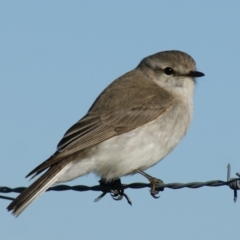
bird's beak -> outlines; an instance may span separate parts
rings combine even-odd
[[[190,71],[187,75],[187,76],[194,77],[200,77],[205,76],[205,74],[201,72],[197,71]]]

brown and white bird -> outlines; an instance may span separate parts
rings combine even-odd
[[[98,97],[89,110],[87,114],[69,129],[58,144],[56,152],[27,175],[34,177],[45,171],[42,175],[16,198],[7,208],[12,214],[17,216],[33,201],[50,187],[56,184],[72,180],[89,173],[94,173],[106,181],[113,181],[123,176],[143,171],[156,164],[172,151],[186,133],[191,121],[193,110],[193,100],[195,77],[205,76],[200,72],[196,71],[196,66],[192,57],[182,51],[164,51],[144,58],[136,68],[120,77],[111,83]]]

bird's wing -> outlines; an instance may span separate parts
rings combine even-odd
[[[153,121],[168,110],[171,106],[173,101],[172,97],[169,93],[152,82],[145,82],[144,80],[141,88],[141,77],[138,83],[125,84],[125,88],[123,89],[116,84],[121,78],[112,83],[97,99],[87,114],[69,129],[62,138],[57,147],[57,151],[51,157],[31,171],[27,176],[27,177],[34,174],[34,177],[47,168],[60,161],[78,152],[94,146],[110,138],[127,132]],[[136,86],[138,87],[138,91],[136,91]]]

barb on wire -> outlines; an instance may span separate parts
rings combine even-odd
[[[71,190],[83,192],[86,191],[99,191],[103,193],[99,197],[95,199],[95,202],[99,201],[103,197],[109,192],[111,196],[114,200],[120,200],[124,197],[131,206],[131,201],[128,196],[124,192],[124,190],[129,188],[132,189],[151,188],[153,184],[149,183],[140,183],[122,184],[120,180],[115,181],[112,183],[107,183],[102,180],[99,181],[99,185],[88,187],[90,186],[79,185],[75,186],[59,185],[48,189],[47,191],[62,191]],[[234,202],[238,201],[237,200],[237,192],[240,188],[240,173],[236,173],[238,178],[231,178],[231,167],[228,163],[227,177],[227,181],[215,180],[204,182],[177,183],[171,183],[165,184],[161,181],[156,183],[155,188],[158,191],[162,191],[166,188],[174,189],[189,188],[195,189],[206,186],[211,187],[229,186],[234,192]],[[11,188],[3,186],[0,186],[0,193],[21,193],[26,187]],[[1,199],[13,200],[15,198],[3,196],[0,195]]]

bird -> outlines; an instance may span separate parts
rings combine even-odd
[[[153,166],[166,157],[176,146],[185,135],[190,125],[193,113],[193,98],[196,79],[205,75],[201,72],[197,71],[194,59],[186,53],[178,50],[169,50],[156,53],[142,59],[136,68],[119,77],[106,87],[96,99],[85,116],[68,129],[58,144],[55,153],[31,171],[26,177],[41,176],[14,199],[7,208],[16,217],[20,215],[25,208],[49,188],[54,185],[72,180],[90,173],[97,175],[106,182],[114,181],[124,176],[139,173],[147,175],[144,171]]]

